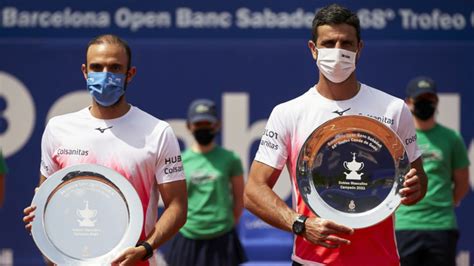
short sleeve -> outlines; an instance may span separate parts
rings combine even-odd
[[[185,179],[181,155],[178,141],[171,127],[168,125],[163,131],[159,139],[157,157],[155,176],[158,184],[176,181]]]
[[[409,159],[410,163],[414,161],[421,156],[421,152],[419,149],[416,141],[417,137],[412,115],[407,105],[404,102],[402,108],[397,133],[404,145]]]
[[[454,144],[453,142],[452,159],[452,165],[454,170],[468,167],[470,164],[468,157],[466,148],[462,138],[459,134],[455,133]]]
[[[41,143],[41,159],[40,172],[44,177],[48,177],[60,169],[60,167],[55,161],[53,156],[56,148],[55,141],[54,137],[51,131],[52,125],[51,127],[51,120],[47,125],[43,133]]]
[[[243,166],[241,160],[237,154],[233,153],[232,154],[232,159],[230,173],[230,177],[241,176],[243,175]]]
[[[284,111],[281,105],[274,108],[269,118],[259,144],[259,147],[255,157],[255,160],[263,163],[276,169],[281,170],[285,166],[288,156],[288,152],[286,143],[289,138],[287,127],[287,123],[284,123]]]

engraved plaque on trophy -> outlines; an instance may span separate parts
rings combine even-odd
[[[90,164],[81,164],[62,169],[49,177],[41,186],[34,196],[32,204],[37,206],[35,213],[35,219],[32,224],[32,235],[36,244],[43,254],[56,264],[63,265],[99,265],[109,263],[125,249],[135,245],[139,238],[143,223],[143,212],[141,202],[134,188],[126,178],[111,169],[102,166]]]
[[[330,120],[318,127],[307,139],[301,149],[297,161],[296,174],[299,191],[308,207],[318,216],[355,228],[362,228],[371,226],[383,220],[393,213],[400,203],[401,196],[398,192],[402,187],[404,177],[411,167],[402,142],[394,131],[377,120],[362,116],[351,115],[343,116]]]

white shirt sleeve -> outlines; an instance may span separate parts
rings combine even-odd
[[[288,155],[288,145],[290,138],[288,127],[289,127],[288,123],[285,123],[284,109],[279,105],[274,108],[266,125],[264,132],[260,141],[259,147],[255,157],[255,160],[279,170],[283,169],[286,163]]]
[[[60,169],[60,167],[53,158],[56,148],[54,136],[52,135],[51,128],[51,122],[48,122],[42,136],[41,147],[41,157],[40,172],[44,177],[48,177]]]
[[[158,184],[176,181],[185,179],[180,150],[179,146],[178,141],[171,127],[168,125],[164,130],[159,140],[158,147],[158,155],[156,165],[156,169],[155,176]]]
[[[417,137],[412,115],[407,105],[403,103],[402,111],[400,116],[399,125],[397,133],[404,145],[409,159],[410,163],[416,160],[421,155],[421,151],[420,151],[416,142]]]

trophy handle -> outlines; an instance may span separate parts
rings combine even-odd
[[[360,162],[361,164],[361,166],[358,171],[362,170],[364,167],[364,162]]]
[[[343,165],[346,170],[351,170],[349,169],[348,169],[347,165],[347,161],[345,161],[344,160]]]

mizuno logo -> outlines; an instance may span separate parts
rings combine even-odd
[[[99,131],[102,133],[103,133],[108,129],[114,128],[112,127],[114,126],[110,126],[106,128],[101,128],[99,127],[94,129]]]
[[[348,109],[342,111],[338,111],[338,110],[332,112],[337,114],[340,116],[341,116],[346,112],[352,108],[348,108]]]

